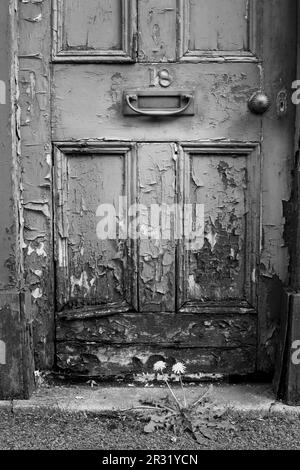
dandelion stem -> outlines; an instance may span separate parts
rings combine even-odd
[[[165,379],[165,382],[168,387],[169,390],[177,404],[180,410],[182,408],[180,403],[177,398],[170,386],[167,379]]]
[[[179,374],[180,382],[183,394],[184,400],[184,405],[185,409],[187,407],[187,403],[185,391],[182,380],[182,378],[181,374]]]

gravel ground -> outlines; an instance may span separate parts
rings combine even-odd
[[[144,418],[130,415],[116,416],[105,416],[77,413],[67,413],[59,411],[18,411],[13,413],[9,410],[0,410],[0,450],[28,449],[69,450],[91,449],[96,450],[130,450],[134,449],[151,450],[187,450],[214,449],[218,450],[241,449],[300,449],[300,416],[272,415],[263,416],[257,413],[242,413],[230,412],[230,419],[235,425],[235,431],[215,430],[214,439],[208,441],[205,447],[198,445],[189,435],[185,434],[175,438],[171,432],[158,432],[148,435],[143,432]]]

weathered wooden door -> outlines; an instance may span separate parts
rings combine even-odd
[[[285,247],[283,201],[289,199],[290,168],[292,160],[293,110],[290,93],[294,63],[295,1],[283,0],[53,0],[53,55],[52,126],[54,149],[54,221],[56,277],[57,366],[66,372],[100,377],[119,376],[150,371],[155,361],[162,359],[171,365],[175,360],[185,361],[189,373],[247,374],[264,367],[271,355],[281,286],[287,280],[288,251]],[[255,114],[248,109],[249,100],[258,90],[268,94],[271,106],[265,114]]]

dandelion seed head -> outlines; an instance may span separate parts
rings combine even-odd
[[[153,369],[156,372],[162,372],[166,367],[166,363],[163,361],[159,361],[154,364]]]
[[[186,366],[181,362],[177,362],[177,363],[173,365],[172,370],[174,374],[179,374],[177,375],[184,374],[186,370]]]

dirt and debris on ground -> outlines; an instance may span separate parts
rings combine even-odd
[[[47,380],[42,377],[35,392],[30,400],[16,400],[0,402],[0,450],[164,450],[270,450],[275,449],[292,450],[300,449],[300,407],[289,407],[277,402],[270,384],[236,384],[216,383],[209,386],[208,402],[214,413],[221,413],[221,421],[227,425],[223,428],[215,427],[210,428],[210,437],[199,444],[188,431],[182,429],[157,429],[148,435],[144,430],[154,412],[141,405],[150,401],[163,403],[168,391],[166,386],[153,386],[147,383],[142,387],[136,387],[132,384],[112,386],[89,381],[84,384],[61,384]],[[197,385],[184,386],[188,404],[197,399],[208,389],[208,384]],[[182,399],[180,387],[172,385],[177,396]]]
[[[213,435],[213,439],[207,441],[204,446],[200,446],[186,433],[176,436],[171,432],[158,432],[148,435],[143,432],[146,417],[129,413],[123,414],[113,413],[109,414],[79,413],[72,413],[59,410],[20,410],[14,411],[8,407],[0,411],[0,450],[29,449],[62,450],[103,450],[146,450],[190,450],[211,449],[221,450],[240,449],[300,449],[300,416],[249,412],[230,412],[229,418],[234,425],[235,430],[216,430]]]

